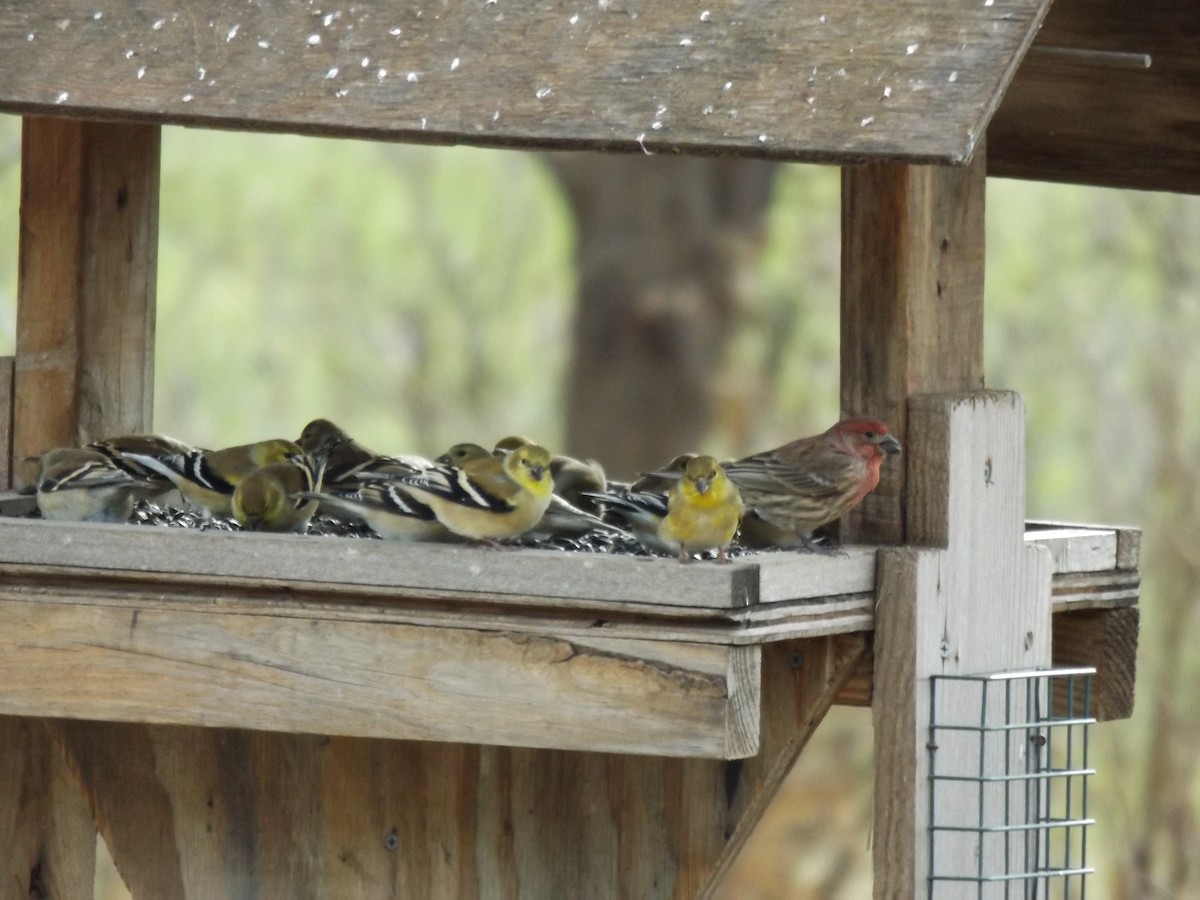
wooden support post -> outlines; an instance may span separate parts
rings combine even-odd
[[[914,397],[909,406],[909,532],[914,541],[942,549],[900,548],[881,552],[875,647],[875,897],[884,898],[927,896],[930,852],[930,678],[934,675],[969,675],[1049,666],[1052,558],[1047,550],[1023,542],[1023,522],[1025,490],[1023,405],[1014,393],[976,393]],[[968,782],[963,790],[944,789],[938,796],[938,818],[972,826],[977,820],[978,785]],[[938,858],[947,866],[963,865],[976,872],[975,835],[937,834]],[[938,771],[974,772],[978,766],[979,739],[938,747]],[[960,698],[944,699],[936,711],[940,721],[979,722],[980,701]],[[991,844],[981,851],[988,871],[1004,871],[1003,846]],[[1025,752],[1018,740],[1011,747],[987,745],[988,755]],[[988,803],[994,814],[999,806],[988,793]],[[940,889],[934,897],[960,896]]]
[[[22,485],[36,479],[36,465],[23,460],[53,447],[79,443],[107,433],[148,429],[151,418],[160,131],[158,127],[29,118],[23,122],[21,206],[16,348],[9,391],[4,390],[3,367],[0,374],[0,401],[0,433],[4,457],[0,475]],[[63,758],[62,750],[41,722],[2,718],[0,722],[0,796],[16,796],[16,804],[0,803],[0,809],[22,811],[0,827],[0,899],[45,897],[57,900],[91,900],[96,830]]]
[[[12,436],[14,393],[14,357],[0,357],[0,491],[5,491],[11,488],[12,482],[13,443]]]
[[[21,460],[57,446],[74,445],[106,434],[148,429],[152,416],[153,350],[160,132],[157,126],[101,123],[59,119],[26,118],[23,124],[21,185],[21,229],[16,339],[13,444],[15,482],[30,484],[36,467]]]
[[[0,716],[0,900],[92,900],[95,868],[96,831],[89,810],[70,773],[61,752],[55,748],[45,722],[35,719]]]
[[[882,418],[904,443],[908,432],[906,403],[911,394],[978,390],[983,387],[983,311],[985,152],[982,141],[967,169],[876,163],[842,169],[841,406],[843,415],[869,415]],[[842,538],[871,543],[904,541],[905,466],[884,466],[880,486],[840,525]]]

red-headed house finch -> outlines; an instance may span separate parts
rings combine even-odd
[[[740,490],[747,512],[743,520],[743,540],[749,543],[800,543],[812,549],[811,536],[815,529],[839,518],[857,505],[879,482],[881,465],[886,454],[900,453],[900,444],[882,421],[870,418],[853,418],[839,422],[821,434],[796,440],[772,450],[757,453],[724,465],[728,476]],[[775,540],[763,539],[762,532],[770,532],[776,528]],[[755,523],[751,510],[763,521]]]

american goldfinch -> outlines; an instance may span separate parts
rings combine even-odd
[[[758,453],[725,465],[728,477],[739,489],[747,509],[752,510],[766,523],[798,537],[803,544],[812,550],[811,535],[816,528],[839,518],[858,504],[879,482],[881,465],[886,455],[900,453],[900,444],[881,421],[869,418],[854,418],[837,423],[822,434],[797,440],[772,450]]]
[[[319,503],[304,494],[320,490],[321,464],[306,454],[298,459],[290,459],[260,467],[246,474],[236,486],[231,499],[233,517],[244,529],[276,532],[305,532]]]
[[[432,509],[409,494],[403,485],[391,480],[380,480],[361,484],[352,491],[305,493],[300,495],[320,501],[322,510],[363,523],[384,540],[431,541],[444,541],[455,537],[437,519]]]
[[[713,457],[701,455],[687,461],[681,478],[669,493],[668,512],[659,529],[659,537],[668,544],[678,546],[680,562],[686,562],[692,553],[717,548],[717,562],[728,562],[727,550],[736,532],[743,510],[743,504],[739,491],[728,478],[723,468]]]
[[[289,440],[273,439],[214,451],[193,450],[183,455],[161,456],[134,454],[133,458],[153,471],[169,479],[188,501],[213,516],[226,517],[232,515],[232,497],[237,485],[249,473],[264,466],[290,460],[294,462],[302,460],[305,454],[299,446]]]
[[[606,490],[608,484],[606,474],[600,463],[594,460],[582,460],[556,453],[552,458],[550,468],[554,486],[554,493],[576,509],[593,514],[599,511],[596,501],[589,495]],[[502,456],[518,446],[531,442],[520,436],[508,436],[497,442],[493,450],[493,455]],[[477,448],[479,445],[458,445],[462,447]]]
[[[742,500],[736,487],[729,481],[720,465],[713,457],[701,455],[685,461],[680,477],[673,481],[668,493],[640,491],[616,492],[605,495],[611,511],[626,519],[641,542],[648,550],[678,556],[680,563],[688,561],[692,553],[716,549],[718,562],[728,562],[727,550],[736,532],[743,509]]]
[[[659,536],[660,528],[669,511],[669,498],[666,492],[647,492],[633,491],[626,487],[611,486],[607,491],[591,494],[592,498],[604,505],[607,515],[618,519],[625,524],[645,549],[653,553],[675,555],[679,548],[668,543]]]
[[[696,453],[684,453],[676,456],[666,465],[652,472],[646,473],[641,473],[639,478],[630,484],[630,490],[641,492],[652,492],[667,493],[680,479],[688,462],[697,457]]]
[[[174,489],[173,482],[140,460],[148,456],[163,459],[174,457],[180,459],[198,449],[166,436],[149,434],[126,434],[99,440],[87,445],[86,449],[98,452],[109,458],[116,466],[134,477],[145,482],[145,491],[139,494],[139,499],[148,499],[159,496]]]
[[[435,458],[435,463],[460,467],[473,460],[483,459],[493,455],[480,445],[473,443],[458,443],[450,447],[447,451]],[[502,456],[502,453],[495,453],[496,456]]]
[[[129,520],[136,499],[147,490],[147,482],[121,469],[110,459],[98,451],[72,448],[51,450],[41,457],[40,472],[36,487],[37,502],[43,518],[50,520],[67,521],[122,522]]]
[[[550,453],[538,445],[526,444],[517,447],[500,459],[491,455],[466,461],[462,466],[437,465],[423,472],[397,475],[392,479],[417,500],[428,505],[442,524],[455,533],[471,539],[491,541],[519,536],[534,527],[541,519],[551,500],[552,484],[549,472]]]
[[[320,496],[313,494],[309,497],[318,501],[320,511],[334,516],[343,515],[363,522],[385,538],[406,536],[411,526],[417,532],[411,539],[425,539],[423,531],[443,532],[430,511],[427,520],[409,518],[402,508],[392,506],[385,492],[366,490],[361,497],[356,496],[374,482],[383,481],[396,472],[420,471],[433,465],[430,461],[418,456],[381,456],[366,448],[334,423],[326,419],[315,419],[304,427],[297,444],[309,454],[325,455],[325,462]],[[374,523],[363,516],[370,516]]]
[[[593,459],[583,460],[563,455],[555,455],[552,459],[550,469],[553,480],[555,494],[574,506],[592,513],[600,511],[593,500],[584,495],[591,493],[604,491],[607,486],[607,476],[601,464]]]
[[[527,532],[527,536],[537,540],[556,537],[576,537],[594,530],[604,531],[619,536],[628,537],[627,533],[588,511],[577,506],[558,494],[556,486],[553,495],[540,521]],[[525,439],[511,437],[501,440],[491,454],[480,445],[472,443],[462,443],[454,445],[436,459],[440,463],[461,467],[471,461],[495,456],[502,459]],[[566,458],[553,455],[549,470],[553,473],[555,461]],[[595,503],[586,497],[588,503]]]

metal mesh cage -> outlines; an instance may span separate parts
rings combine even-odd
[[[966,676],[934,676],[931,680],[931,710],[929,736],[930,780],[929,898],[1022,898],[1028,900],[1086,897],[1087,830],[1093,821],[1088,815],[1089,743],[1093,668],[1071,668]]]

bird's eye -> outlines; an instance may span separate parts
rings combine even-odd
[[[876,432],[869,430],[864,432],[864,436],[869,440],[874,440],[877,436]]]

